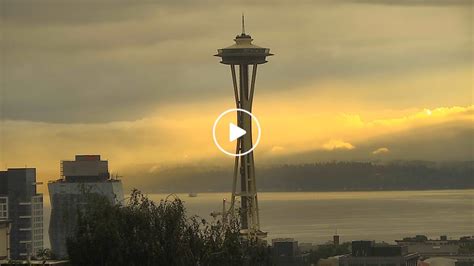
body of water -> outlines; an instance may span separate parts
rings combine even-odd
[[[268,239],[283,237],[291,237],[301,242],[323,243],[330,240],[336,231],[341,237],[341,241],[362,240],[372,240],[390,242],[408,236],[423,234],[435,239],[442,235],[447,235],[449,239],[474,234],[474,190],[436,190],[434,191],[393,191],[359,192],[267,192],[259,193],[260,216],[262,230],[268,232]],[[209,220],[213,219],[209,214],[213,211],[221,211],[223,198],[230,199],[230,193],[202,193],[195,197],[190,197],[186,194],[177,194],[185,203],[189,215],[198,215]],[[50,246],[47,231],[49,224],[50,207],[49,198],[45,195],[44,201],[45,209],[45,246]],[[164,198],[169,194],[149,194],[150,198],[156,202]]]

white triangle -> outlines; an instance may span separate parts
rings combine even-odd
[[[240,137],[246,134],[246,131],[243,129],[239,127],[232,123],[229,123],[229,141],[234,141]]]

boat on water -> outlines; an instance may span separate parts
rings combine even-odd
[[[197,193],[192,192],[187,195],[190,197],[197,197]]]

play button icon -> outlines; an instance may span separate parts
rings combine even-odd
[[[259,122],[255,116],[250,112],[244,109],[234,108],[225,111],[220,114],[215,121],[212,130],[213,139],[215,144],[219,150],[228,155],[237,157],[245,155],[253,151],[259,143],[261,135],[261,131]],[[251,127],[246,127],[241,125],[236,121],[242,119]]]
[[[247,132],[243,129],[239,127],[232,123],[229,123],[229,141],[234,141],[242,136],[244,136]]]

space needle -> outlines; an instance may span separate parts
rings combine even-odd
[[[236,108],[242,110],[237,113],[237,123],[239,127],[245,130],[246,134],[236,140],[236,154],[242,154],[235,157],[233,179],[233,185],[231,202],[231,206],[228,213],[231,215],[235,215],[235,209],[236,197],[240,197],[240,216],[241,234],[249,239],[257,239],[266,237],[266,233],[260,229],[260,224],[256,182],[254,157],[252,149],[253,145],[252,138],[252,118],[249,114],[251,113],[255,88],[255,84],[258,65],[266,63],[266,57],[272,55],[269,48],[263,48],[253,44],[251,36],[245,33],[245,26],[244,17],[242,14],[242,33],[234,38],[235,44],[225,48],[219,49],[216,55],[221,58],[221,63],[230,66],[233,84]],[[237,193],[238,177],[240,174],[240,191]],[[251,75],[249,72],[251,66]]]

